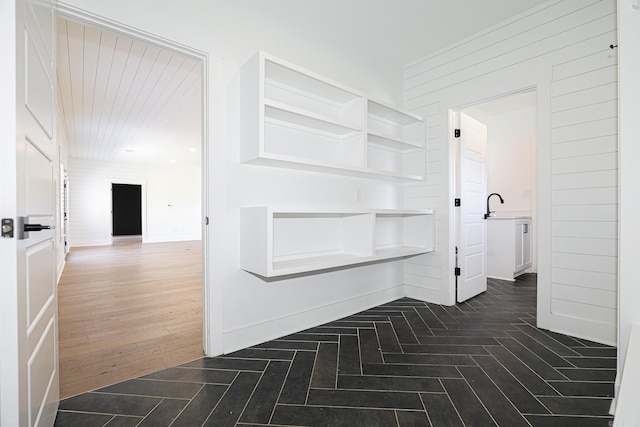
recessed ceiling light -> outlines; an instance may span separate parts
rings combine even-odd
[[[194,148],[189,148],[189,150],[187,151],[194,153],[196,152],[196,149]]]
[[[176,161],[177,160],[173,159],[169,161],[172,163],[176,163]]]

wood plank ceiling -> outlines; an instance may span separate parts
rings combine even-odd
[[[59,138],[66,138],[70,157],[104,161],[127,161],[160,164],[176,164],[199,165],[201,149],[201,102],[202,68],[200,62],[192,58],[119,35],[59,18],[58,23],[58,80]]]

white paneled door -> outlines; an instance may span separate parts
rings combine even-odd
[[[458,258],[458,265],[460,269],[460,275],[457,279],[457,302],[462,302],[487,290],[486,263],[486,222],[483,217],[486,204],[486,168],[485,164],[487,140],[487,129],[485,125],[460,112],[459,172],[461,204],[459,217]]]
[[[2,325],[1,376],[1,426],[33,426],[48,427],[54,424],[59,398],[57,346],[57,308],[55,246],[55,161],[57,153],[55,135],[55,12],[52,0],[18,0],[5,3],[2,7],[15,17],[15,31],[2,41],[3,52],[11,52],[11,58],[3,58],[16,73],[10,76],[15,82],[15,97],[11,96],[13,107],[3,105],[12,115],[11,129],[15,143],[3,141],[2,180],[2,217],[14,221],[14,234],[3,238],[0,265],[2,276],[0,321]]]

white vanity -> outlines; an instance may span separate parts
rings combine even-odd
[[[514,217],[499,217],[490,217],[487,221],[487,276],[505,280],[513,280],[532,266],[531,248],[531,217],[522,216]]]

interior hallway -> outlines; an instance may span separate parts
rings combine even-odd
[[[535,325],[536,307],[536,276],[528,273],[513,283],[490,279],[487,292],[456,306],[446,307],[405,298],[311,329],[220,357],[199,359],[189,363],[64,400],[60,404],[56,426],[200,426],[402,426],[546,426],[571,427],[608,426],[612,418],[608,415],[616,370],[616,348],[537,329]]]
[[[125,238],[117,240],[110,246],[85,247],[73,248],[67,256],[66,265],[59,284],[59,341],[60,393],[63,398],[157,371],[198,358],[203,356],[202,305],[202,258],[201,241],[141,244],[140,239]]]

